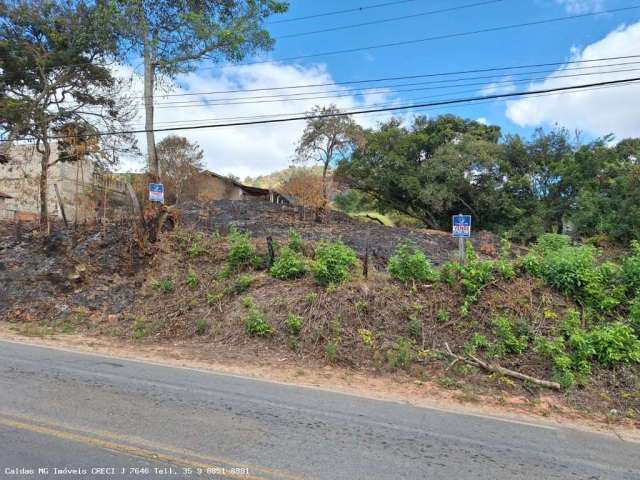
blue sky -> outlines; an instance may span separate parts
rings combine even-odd
[[[509,0],[421,17],[293,38],[277,38],[288,35],[478,3],[484,0],[415,0],[408,3],[350,13],[269,25],[269,30],[277,40],[274,50],[260,60],[275,59],[276,63],[217,67],[203,63],[194,73],[180,78],[171,93],[200,92],[233,88],[259,88],[321,82],[337,82],[382,77],[425,74],[439,72],[640,54],[640,8],[617,13],[599,15],[560,22],[380,49],[281,62],[276,60],[304,55],[435,36],[640,5],[640,0]],[[553,97],[440,109],[424,113],[435,115],[449,112],[502,126],[503,132],[528,135],[538,126],[549,128],[556,123],[569,128],[582,130],[588,139],[613,132],[619,138],[640,134],[640,121],[628,106],[637,101],[640,90],[634,87]],[[208,167],[221,173],[232,173],[245,177],[285,167],[293,157],[293,149],[304,124],[238,128],[213,131],[185,131],[179,133],[201,143]],[[329,104],[333,99],[298,102],[273,102],[266,105],[211,106],[211,96],[193,97],[202,102],[198,108],[160,110],[159,122],[169,122],[183,117],[192,121],[241,115],[288,114],[308,110],[314,103]],[[486,80],[487,85],[472,87],[478,91],[463,96],[476,96],[486,92],[524,90],[528,88],[559,86],[640,75],[640,71],[565,79],[552,79],[564,69],[558,66],[559,72],[533,75],[541,81],[511,85],[509,75]],[[345,96],[335,101],[341,108],[358,108],[380,103],[405,103],[436,94],[453,96],[451,89],[422,92],[370,91],[364,96],[352,95],[345,89]],[[272,17],[274,21],[382,3],[386,0],[327,0],[320,2],[292,0],[288,14]],[[390,116],[386,114],[358,118],[366,127]],[[502,82],[500,87],[488,85],[492,80]],[[333,92],[343,87],[329,87],[326,91]],[[314,94],[321,93],[324,89],[313,89]]]

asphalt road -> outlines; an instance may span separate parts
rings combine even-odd
[[[317,390],[186,369],[174,368],[10,343],[0,341],[0,478],[163,478],[328,479],[492,479],[640,479],[640,444],[580,431],[421,408]]]

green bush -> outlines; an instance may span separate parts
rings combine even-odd
[[[191,245],[187,251],[188,255],[192,257],[196,257],[201,255],[204,251],[204,249],[202,245],[196,240]]]
[[[525,335],[517,335],[514,331],[514,325],[510,318],[504,316],[500,316],[495,318],[492,323],[495,329],[498,340],[498,344],[496,347],[496,354],[509,353],[520,354],[525,350],[528,344],[528,337]]]
[[[246,333],[252,336],[256,336],[263,337],[269,335],[272,331],[271,327],[265,318],[264,314],[257,310],[252,310],[244,319]]]
[[[556,234],[547,233],[540,236],[537,241],[533,248],[537,252],[543,254],[543,255],[549,252],[558,251],[562,249],[571,245],[571,241],[570,237],[566,235]]]
[[[205,319],[198,319],[196,322],[196,335],[200,336],[205,335],[207,331],[209,326],[207,320]]]
[[[253,299],[251,296],[247,296],[242,299],[242,303],[245,308],[250,309],[254,307],[254,304]]]
[[[346,281],[350,278],[350,268],[354,267],[357,263],[357,258],[355,252],[350,248],[339,242],[332,243],[322,242],[315,251],[315,258],[311,266],[315,281],[321,285],[336,284]]]
[[[233,229],[229,236],[231,244],[227,256],[228,266],[230,270],[234,271],[251,262],[255,252],[252,244],[249,239],[249,234],[235,229]]]
[[[464,346],[464,350],[466,354],[471,355],[475,355],[478,350],[481,349],[485,350],[490,348],[491,346],[488,340],[485,336],[481,334],[475,333],[471,338],[465,342]]]
[[[292,335],[298,335],[302,327],[303,319],[299,316],[289,312],[287,319],[287,327],[289,331]]]
[[[619,363],[640,363],[640,342],[630,327],[621,323],[615,323],[608,325],[596,328],[589,332],[588,337],[594,351],[596,359],[603,365],[608,366]]]
[[[407,332],[409,336],[414,339],[418,339],[422,333],[422,325],[420,321],[416,318],[410,318],[410,319],[407,325]]]
[[[301,235],[294,228],[290,228],[288,232],[288,247],[295,252],[302,252],[303,243]]]
[[[324,349],[325,353],[325,356],[330,363],[332,363],[336,361],[338,356],[338,345],[337,341],[333,340],[327,342]]]
[[[275,260],[273,265],[270,270],[271,275],[276,278],[284,280],[299,278],[305,275],[307,268],[306,261],[302,255],[289,247],[285,247],[281,251],[280,255]]]
[[[640,336],[640,295],[632,300],[629,304],[629,312],[628,319],[630,324],[635,331],[636,335]]]
[[[631,243],[631,248],[632,254],[625,259],[624,260],[622,266],[622,272],[625,284],[629,292],[634,296],[640,293],[640,242],[634,240]]]
[[[248,290],[252,282],[251,276],[247,275],[240,275],[235,278],[231,285],[227,288],[227,292],[234,294],[239,294]]]
[[[159,290],[166,294],[172,293],[174,291],[174,287],[170,279],[162,279],[161,280],[154,282],[153,285],[154,288]]]
[[[413,345],[411,341],[401,338],[388,353],[388,359],[389,365],[392,369],[401,368],[408,368],[411,364],[413,360]]]
[[[187,276],[185,282],[190,288],[194,289],[198,287],[200,283],[199,277],[198,276],[195,272],[191,271],[190,271]]]
[[[493,276],[493,262],[480,260],[477,256],[470,241],[467,241],[466,248],[466,261],[464,265],[460,265],[457,269],[461,285],[465,294],[464,304],[461,308],[461,313],[463,316],[469,314],[470,306],[478,300],[482,288],[492,280]]]
[[[433,281],[435,278],[435,274],[428,259],[422,251],[416,250],[406,244],[402,244],[396,248],[394,254],[389,260],[387,269],[392,277],[406,283],[413,281],[424,282]]]

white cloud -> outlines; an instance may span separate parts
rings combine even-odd
[[[613,133],[619,138],[634,136],[640,136],[640,122],[638,118],[638,103],[636,99],[640,98],[640,84],[626,86],[585,90],[572,93],[517,100],[507,103],[506,116],[520,127],[557,124],[572,129],[578,129],[598,136]],[[530,85],[530,89],[544,89],[622,79],[640,76],[638,71],[618,71],[639,68],[638,65],[611,66],[575,71],[566,71],[571,68],[629,62],[634,60],[624,60],[573,64],[561,68],[541,82]],[[572,60],[588,60],[637,54],[637,47],[640,43],[640,22],[627,26],[622,26],[611,32],[604,38],[588,46],[582,50],[574,50]],[[598,74],[571,78],[559,78],[557,76],[588,72]],[[611,73],[612,69],[618,72]]]
[[[555,0],[557,4],[563,7],[570,14],[582,14],[586,13],[599,11],[603,10],[604,6],[604,0]]]
[[[316,104],[325,105],[333,103],[343,110],[392,101],[391,92],[383,89],[366,90],[362,95],[354,96],[349,88],[336,85],[329,73],[323,65],[307,67],[270,64],[257,64],[244,66],[222,67],[215,75],[204,70],[178,78],[179,87],[171,88],[167,93],[205,92],[263,88],[310,84],[330,84],[326,86],[300,89],[250,92],[183,97],[158,97],[158,102],[195,102],[188,107],[181,105],[156,109],[156,128],[169,127],[171,122],[201,123],[213,123],[223,118],[236,117],[254,117],[264,115],[290,115],[306,112]],[[287,167],[292,159],[295,147],[304,127],[304,121],[295,122],[156,133],[156,142],[173,133],[187,137],[191,141],[198,142],[204,151],[206,168],[222,174],[235,174],[241,178],[263,174]],[[239,98],[294,93],[306,98],[335,95],[338,90],[339,98],[276,101],[272,98],[254,99]],[[354,117],[365,126],[373,126],[381,117]],[[265,103],[218,105],[233,100],[237,102],[260,100]],[[141,149],[145,151],[145,140],[141,135],[139,142]],[[121,169],[132,168],[132,163],[124,161]]]
[[[480,117],[476,119],[476,123],[477,122],[483,125],[488,125],[488,121],[486,117]]]
[[[513,93],[516,89],[516,87],[512,80],[512,76],[507,76],[497,82],[493,82],[485,86],[480,90],[480,94],[484,96],[488,96],[500,94],[504,94]]]

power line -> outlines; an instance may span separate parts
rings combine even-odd
[[[402,4],[412,3],[418,0],[396,0],[372,5],[334,11],[291,18],[268,22],[264,24],[269,25],[287,23],[323,17],[339,15],[348,13],[361,12],[367,10]]]
[[[361,27],[388,23],[415,18],[429,16],[456,11],[503,2],[504,0],[484,0],[486,1],[477,2],[458,6],[439,9],[423,12],[388,18],[353,24],[339,26],[303,32],[282,35],[274,37],[277,40],[302,37],[317,34],[339,31]]]
[[[402,46],[438,40],[468,36],[540,25],[567,21],[582,18],[622,12],[640,8],[640,3],[632,6],[573,15],[561,17],[557,17],[541,20],[486,28],[469,31],[452,33],[433,36],[417,39],[394,42],[322,52],[262,61],[246,62],[242,62],[234,65],[242,66],[278,62],[289,62],[293,60],[301,60],[318,57],[360,52],[383,48]]]
[[[517,98],[556,92],[578,91],[600,86],[634,84],[640,81],[640,77],[631,77],[631,78],[552,88],[506,93],[489,95],[480,97],[472,97],[446,100],[435,102],[402,105],[387,107],[363,109],[347,113],[343,112],[332,114],[300,114],[296,116],[263,120],[252,120],[239,122],[221,123],[193,126],[160,128],[154,129],[138,129],[92,133],[75,136],[79,138],[102,137],[102,136],[146,133],[151,131],[156,132],[191,130],[210,128],[232,127],[252,125],[259,125],[299,121],[306,121],[310,119],[316,119],[381,112],[407,110],[428,107],[437,107],[510,98]],[[49,136],[48,140],[56,140],[70,137],[58,135],[60,136]],[[7,142],[9,139],[1,139],[0,142]]]

